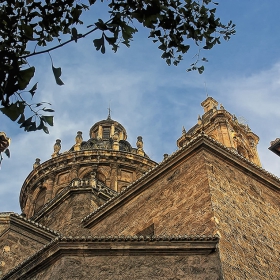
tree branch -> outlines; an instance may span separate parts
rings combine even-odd
[[[46,53],[52,51],[61,47],[73,41],[78,41],[78,40],[83,38],[95,31],[99,29],[99,28],[96,27],[94,28],[88,32],[79,36],[80,37],[74,38],[73,38],[61,44],[51,48],[42,51],[36,52],[32,52],[34,53],[26,55],[19,57],[19,58],[23,59],[40,54]],[[113,19],[111,19],[104,23],[107,24]]]

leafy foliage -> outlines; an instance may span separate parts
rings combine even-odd
[[[48,134],[47,125],[53,125],[53,117],[45,114],[54,110],[44,107],[50,103],[43,102],[30,104],[25,100],[34,98],[37,88],[37,82],[30,86],[35,73],[35,67],[28,64],[28,57],[48,53],[73,41],[75,42],[98,30],[102,37],[93,39],[93,44],[97,51],[105,53],[107,44],[115,51],[123,44],[129,47],[134,35],[137,31],[135,27],[136,21],[144,27],[150,30],[150,37],[158,46],[162,53],[161,57],[166,60],[168,65],[177,65],[193,45],[199,48],[195,61],[187,71],[196,70],[201,74],[204,70],[203,62],[207,61],[206,58],[200,58],[200,52],[205,49],[210,49],[215,45],[220,43],[221,38],[228,40],[235,32],[232,21],[225,25],[215,16],[217,3],[207,0],[196,1],[190,0],[115,0],[101,1],[103,5],[107,5],[108,10],[108,20],[97,19],[92,25],[88,26],[89,30],[86,34],[79,33],[76,26],[83,24],[80,18],[83,12],[95,4],[97,0],[91,0],[86,4],[72,0],[47,0],[43,1],[23,0],[9,0],[0,2],[0,106],[0,110],[13,121],[17,121],[21,128],[27,131],[42,130]],[[61,78],[61,68],[55,68],[52,61],[52,69],[57,85],[63,85]],[[56,38],[59,44],[53,47],[53,42]],[[62,42],[66,35],[71,38]]]

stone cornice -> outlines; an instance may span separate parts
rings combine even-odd
[[[78,256],[115,255],[174,255],[209,254],[216,251],[219,240],[219,236],[203,236],[174,235],[170,236],[105,236],[73,237],[58,237],[45,246],[43,248],[20,264],[3,276],[2,280],[11,279],[25,279],[23,275],[29,275],[29,277],[48,266],[56,260],[61,258],[66,252],[68,257],[72,255]]]
[[[12,212],[8,212],[10,213],[0,213],[0,224],[3,220],[5,223],[9,223],[9,229],[7,230],[11,229],[15,230],[19,228],[27,232],[29,232],[49,242],[61,234],[51,229],[40,224],[30,220],[22,216]],[[6,231],[0,235],[0,238],[3,234],[4,235]]]
[[[68,152],[63,153],[58,156],[47,161],[41,164],[34,169],[28,176],[25,180],[21,189],[20,196],[20,204],[22,209],[27,198],[26,195],[30,187],[31,188],[39,182],[42,181],[52,174],[53,175],[71,169],[73,165],[79,164],[81,167],[94,164],[104,164],[102,163],[108,164],[118,162],[120,159],[120,164],[129,166],[127,167],[136,166],[141,164],[143,165],[150,166],[150,168],[154,167],[157,163],[147,158],[134,154],[128,152],[120,151],[116,151],[99,149],[97,150],[88,150]]]
[[[39,219],[52,209],[59,203],[63,203],[66,199],[74,193],[93,193],[94,189],[94,188],[87,184],[77,184],[76,186],[75,182],[83,182],[83,180],[75,179],[68,185],[70,186],[66,187],[57,195],[51,200],[42,207],[35,215],[30,218],[35,221]],[[110,191],[115,193],[117,193],[112,190]]]
[[[218,109],[216,110],[211,110],[206,113],[202,115],[202,119],[203,123],[200,125],[197,124],[194,126],[178,139],[178,141],[182,138],[187,137],[191,137],[195,135],[198,131],[202,129],[204,130],[211,126],[213,121],[215,122],[223,121],[227,121],[232,127],[237,128],[237,127],[247,134],[248,136],[250,133],[251,137],[253,137],[259,141],[259,137],[254,133],[246,126],[245,125],[240,123],[233,120],[234,116],[230,113],[224,109]]]
[[[280,179],[262,168],[251,162],[236,152],[226,147],[204,133],[201,133],[167,158],[130,185],[123,191],[113,198],[102,205],[93,212],[84,218],[82,222],[86,228],[97,223],[104,218],[109,215],[111,211],[113,211],[134,197],[150,185],[152,181],[156,179],[160,174],[164,174],[164,172],[174,164],[180,161],[190,154],[199,150],[204,149],[232,163],[239,168],[246,169],[246,172],[250,171],[251,175],[255,176],[269,187],[280,192]]]

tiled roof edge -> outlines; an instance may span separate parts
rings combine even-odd
[[[42,224],[35,222],[20,215],[16,213],[12,213],[14,212],[10,213],[10,216],[14,217],[29,224],[41,229],[49,233],[51,233],[57,236],[61,236],[61,234],[60,233],[49,228],[42,225]]]
[[[260,171],[266,175],[270,176],[271,178],[276,179],[280,184],[280,179],[276,176],[270,173],[259,166],[251,162],[236,152],[235,152],[231,149],[228,148],[203,132],[191,140],[181,148],[180,148],[174,152],[156,166],[148,171],[141,177],[135,181],[128,185],[126,189],[116,195],[116,196],[109,200],[98,208],[84,218],[82,220],[83,223],[90,219],[93,216],[98,212],[100,211],[124,193],[126,192],[139,182],[143,181],[146,177],[152,173],[157,171],[163,164],[165,164],[186,149],[192,146],[196,142],[200,139],[205,138],[213,143],[214,143],[225,150],[230,153],[234,156],[237,157],[248,164],[249,164]]]
[[[202,241],[202,242],[209,241],[219,241],[219,235],[163,235],[141,236],[129,236],[131,235],[126,236],[122,235],[118,236],[86,236],[88,237],[83,236],[71,237],[73,236],[66,237],[68,236],[63,236],[57,237],[34,254],[26,259],[11,270],[7,274],[6,273],[2,279],[6,279],[16,271],[25,265],[29,262],[37,258],[41,254],[47,250],[52,246],[60,242],[60,241],[65,242],[124,242],[122,241],[131,242],[144,242],[167,241],[193,241],[197,242]]]
[[[63,236],[58,239],[61,241],[77,241],[100,242],[107,242],[130,241],[134,241],[138,242],[147,241],[153,242],[154,241],[215,241],[219,240],[219,235],[215,234],[217,235],[146,235],[142,236],[133,235],[135,236],[127,235],[123,235],[101,236],[78,236],[74,237],[68,236],[70,237]]]

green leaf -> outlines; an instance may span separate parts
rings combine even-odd
[[[20,128],[23,128],[24,127],[26,131],[28,131],[28,127],[32,125],[32,117],[30,117],[24,121],[21,125]]]
[[[47,127],[45,126],[44,125],[43,130],[46,134],[49,134],[49,131]]]
[[[117,39],[118,38],[112,37],[108,37],[105,35],[104,35],[106,40],[108,43],[108,44],[112,45],[116,43]]]
[[[51,126],[53,126],[53,116],[42,116],[42,118],[41,116],[42,120],[49,124]]]
[[[54,110],[53,109],[49,109],[43,108],[42,110],[46,112],[54,112]]]
[[[104,36],[102,35],[103,36],[99,39],[97,39],[93,40],[94,46],[95,46],[97,51],[100,49],[101,49],[101,51],[104,55],[105,51],[105,47]]]
[[[19,124],[23,123],[25,121],[25,117],[24,114],[21,114],[20,119],[16,122]]]
[[[100,19],[97,20],[99,21],[95,23],[96,27],[101,30],[103,31],[108,29],[107,25]]]
[[[57,68],[56,69],[52,63],[52,68],[55,79],[57,84],[60,85],[64,85],[64,84],[60,78],[60,77],[62,73],[61,68],[59,67]]]
[[[37,130],[36,125],[36,124],[37,123],[33,122],[32,123],[27,129],[26,127],[26,131],[30,132],[31,131],[36,131]]]
[[[32,89],[28,91],[31,93],[32,97],[34,96],[35,92],[37,89],[37,84],[39,83],[36,83],[32,88]]]
[[[74,28],[76,27],[72,28],[72,38],[70,39],[74,39],[77,44],[78,33],[76,28]]]
[[[44,123],[42,119],[40,117],[40,124],[37,128],[37,130],[40,130],[44,128]]]
[[[35,71],[35,67],[30,67],[30,68],[23,70],[19,71],[19,75],[18,84],[19,90],[24,90],[27,86],[29,83],[31,79],[34,75]]]
[[[11,105],[1,108],[0,109],[1,112],[7,116],[13,121],[16,121],[20,115],[24,112],[25,104],[26,103],[22,102],[17,101],[16,103],[12,103]]]
[[[197,69],[200,75],[201,74],[202,74],[204,70],[204,66],[200,66],[202,67],[198,67]]]
[[[9,159],[10,157],[10,150],[7,148],[4,152],[7,156]]]
[[[22,26],[21,26],[24,32],[24,34],[27,38],[32,39],[33,39],[33,29],[31,25],[22,24]]]

